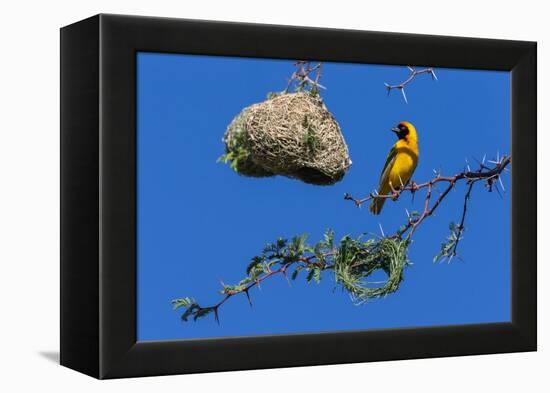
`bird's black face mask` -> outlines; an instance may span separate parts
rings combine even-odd
[[[409,131],[408,127],[402,124],[399,124],[398,126],[391,129],[392,133],[393,131],[399,139],[405,139],[409,133]]]

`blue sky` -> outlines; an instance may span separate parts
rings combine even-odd
[[[354,305],[347,294],[335,288],[333,276],[326,272],[320,285],[299,278],[290,285],[278,276],[251,292],[254,308],[250,308],[244,296],[234,297],[220,309],[220,326],[211,317],[184,323],[172,308],[169,300],[190,295],[206,306],[220,300],[220,279],[229,284],[240,280],[251,257],[276,238],[308,233],[312,243],[318,241],[327,227],[334,229],[337,238],[366,232],[393,231],[405,221],[405,209],[422,210],[420,194],[413,202],[408,194],[395,203],[387,202],[380,217],[343,200],[343,194],[366,195],[376,187],[385,158],[396,137],[388,129],[405,119],[417,126],[420,142],[420,161],[413,179],[421,182],[433,177],[433,169],[440,169],[443,174],[454,174],[464,168],[466,160],[510,152],[510,78],[507,72],[450,69],[436,69],[438,82],[422,74],[407,89],[408,105],[396,90],[388,98],[383,83],[399,83],[410,74],[404,66],[325,63],[321,83],[328,88],[322,94],[327,106],[339,122],[354,164],[342,181],[331,187],[312,186],[282,177],[255,179],[237,175],[226,165],[215,162],[223,152],[222,137],[228,124],[242,108],[264,100],[268,92],[283,90],[293,70],[293,61],[146,53],[138,53],[138,289],[137,320],[138,340],[156,340],[258,335],[480,323],[510,321],[510,194],[488,193],[481,185],[474,188],[466,222],[467,229],[458,250],[462,259],[436,265],[431,262],[448,233],[449,222],[459,220],[466,186],[460,185],[441,205],[436,215],[425,221],[415,234],[408,256],[414,264],[406,269],[404,282],[396,293],[360,306]],[[508,192],[511,177],[502,178]]]

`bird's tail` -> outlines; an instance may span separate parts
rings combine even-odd
[[[380,214],[381,211],[386,199],[384,198],[375,198],[372,202],[370,206],[369,205],[369,210],[372,214],[376,215]]]

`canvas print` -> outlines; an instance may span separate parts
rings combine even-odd
[[[139,341],[251,336],[506,322],[511,321],[510,220],[511,149],[510,144],[510,73],[499,71],[439,68],[434,66],[382,65],[138,52],[137,57],[137,334]]]

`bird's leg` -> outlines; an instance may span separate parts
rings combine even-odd
[[[397,200],[399,195],[399,191],[394,188],[392,182],[389,182],[389,184],[392,194],[391,198],[394,202],[395,201]]]
[[[399,176],[400,184],[400,190],[403,190],[405,187],[405,185],[401,177],[402,176]]]

